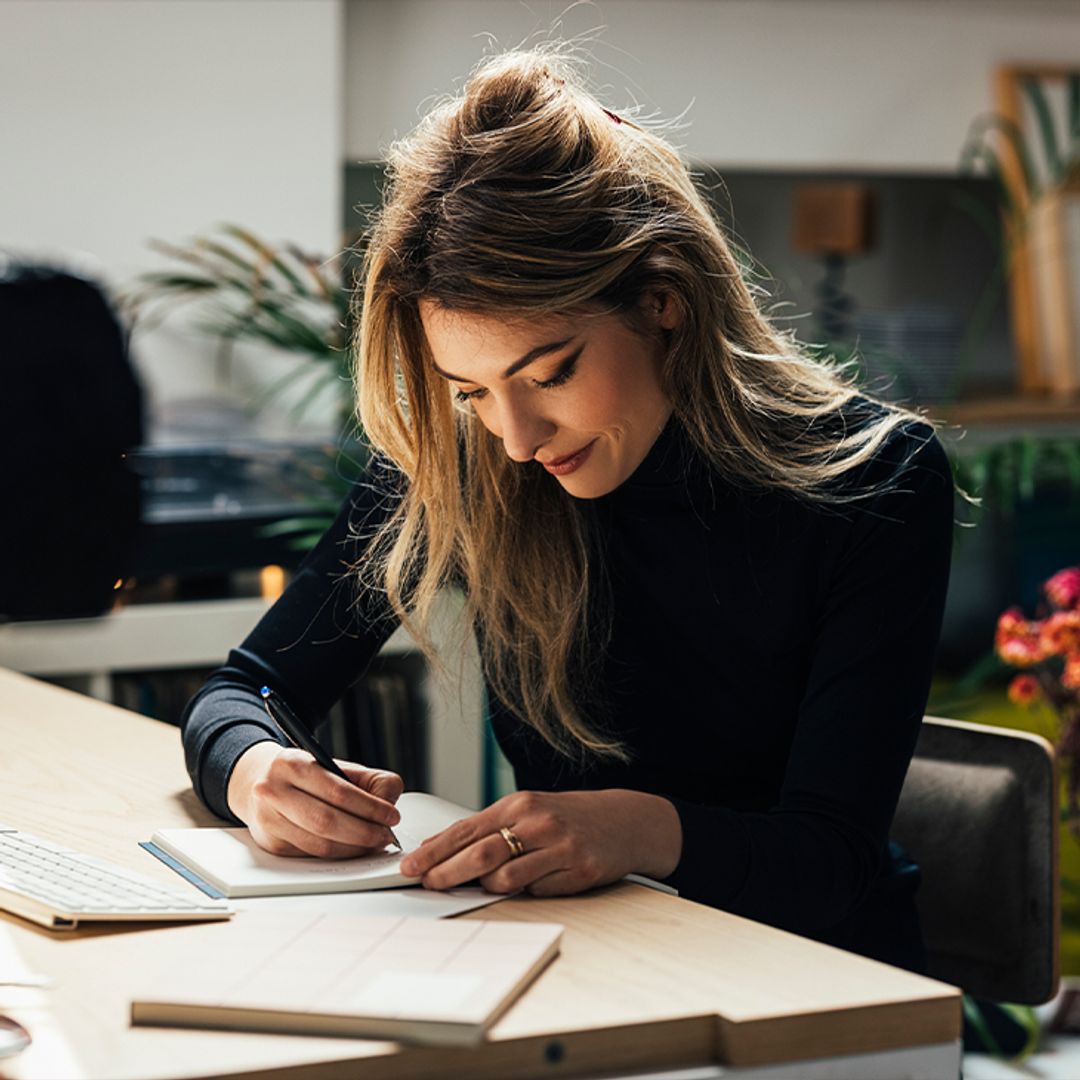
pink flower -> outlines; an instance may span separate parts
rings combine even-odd
[[[1046,655],[1059,655],[1080,653],[1080,611],[1057,611],[1041,624],[1040,639],[1041,646]]]
[[[1061,683],[1063,687],[1074,690],[1080,690],[1080,652],[1075,652],[1065,657],[1065,664],[1061,679]]]
[[[1041,691],[1038,681],[1033,675],[1022,674],[1014,677],[1009,686],[1007,692],[1010,701],[1017,705],[1029,705],[1041,698]]]
[[[1056,573],[1044,583],[1043,589],[1047,597],[1054,606],[1059,609],[1074,609],[1080,602],[1080,567],[1073,567],[1064,569]]]
[[[1036,621],[1028,622],[1023,616],[1019,608],[1011,608],[1000,616],[996,632],[995,647],[998,655],[1007,664],[1017,667],[1029,667],[1044,660],[1047,655],[1041,639],[1042,623]]]

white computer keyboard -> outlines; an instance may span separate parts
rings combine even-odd
[[[199,920],[229,918],[234,911],[226,902],[199,896],[191,891],[161,885],[158,881],[89,855],[83,854],[20,830],[0,825],[0,908],[52,928],[71,928],[84,921],[145,920]]]

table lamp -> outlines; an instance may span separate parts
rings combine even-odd
[[[819,316],[820,330],[825,343],[851,340],[854,300],[844,292],[844,279],[848,259],[853,255],[862,254],[872,249],[875,211],[873,190],[867,184],[855,182],[817,182],[797,185],[794,193],[793,246],[796,251],[821,257],[824,263],[824,276],[816,291],[820,299]]]

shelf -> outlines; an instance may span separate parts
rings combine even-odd
[[[1016,397],[975,399],[935,407],[930,405],[927,410],[932,417],[943,419],[949,423],[963,425],[985,425],[1075,423],[1080,424],[1080,398],[1062,399],[1049,397]]]

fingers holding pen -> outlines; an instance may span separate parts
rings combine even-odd
[[[341,858],[381,849],[392,842],[389,829],[400,820],[400,814],[391,802],[361,787],[360,783],[371,783],[392,796],[402,781],[394,774],[342,763],[349,780],[344,780],[326,771],[303,750],[281,749],[253,786],[253,795],[260,810],[260,833],[284,840],[305,853],[322,857]],[[293,828],[279,831],[283,822],[289,822]],[[256,841],[267,847],[257,835]]]
[[[326,751],[283,697],[266,684],[259,691],[266,713],[275,726],[296,750],[286,748],[275,754],[269,769],[262,774],[263,790],[256,798],[278,799],[277,809],[294,823],[313,830],[313,834],[332,845],[342,830],[353,833],[378,831],[379,839],[386,832],[385,842],[400,846],[389,829],[401,819],[392,803],[401,793],[401,778],[382,770],[371,770],[344,762],[354,770],[351,776]],[[306,793],[307,799],[292,797],[292,791]],[[369,839],[364,846],[371,847]]]
[[[278,755],[267,774],[267,779],[290,785],[356,817],[390,827],[400,822],[400,814],[391,801],[382,796],[379,791],[392,793],[401,782],[396,775],[346,762],[340,763],[349,779],[345,780],[325,770],[305,751],[286,748]],[[375,792],[369,786],[376,786]]]
[[[331,859],[349,858],[381,850],[391,843],[390,831],[384,826],[361,820],[318,800],[308,798],[288,801],[274,808],[279,817],[278,834],[308,855]]]
[[[312,832],[305,823],[291,820],[289,816],[274,807],[265,807],[258,822],[260,835],[256,835],[256,841],[272,854],[289,857],[303,856],[326,859],[339,859],[355,857],[369,853],[375,847],[379,849],[385,846],[382,842],[374,845],[337,841],[319,833]]]
[[[346,775],[353,785],[390,804],[395,804],[405,789],[402,777],[391,771],[366,767],[345,760],[335,759],[338,765]]]

